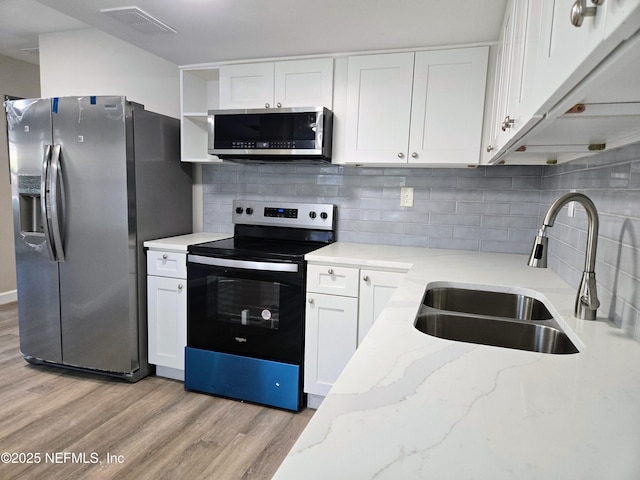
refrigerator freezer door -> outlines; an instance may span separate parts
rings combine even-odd
[[[58,263],[50,260],[49,247],[45,234],[42,200],[43,166],[46,152],[52,143],[51,101],[46,99],[30,99],[10,102],[6,106],[9,145],[15,246],[19,316],[20,350],[28,358],[58,363],[62,362],[61,343]]]
[[[65,260],[60,266],[61,319],[63,364],[112,372],[130,372],[137,367],[135,232],[134,228],[135,195],[128,187],[133,186],[133,159],[130,153],[131,123],[129,119],[130,108],[123,97],[70,97],[59,99],[57,107],[52,115],[54,144],[61,145],[60,165],[64,186],[65,207],[63,237]]]

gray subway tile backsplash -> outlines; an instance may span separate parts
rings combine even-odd
[[[219,164],[203,166],[204,226],[206,231],[232,232],[231,205],[234,199],[272,199],[276,201],[334,203],[338,205],[338,240],[342,241],[527,254],[548,207],[557,197],[571,190],[577,190],[589,196],[597,206],[600,218],[600,236],[596,268],[601,306],[599,314],[606,316],[628,334],[640,341],[640,143],[583,159],[553,166],[501,166],[460,169],[430,168],[363,168],[333,165],[255,165]],[[568,217],[566,207],[559,215],[554,226],[550,229],[549,266],[576,288],[583,270],[587,222],[582,206],[577,206],[575,218]],[[400,207],[400,189],[404,186],[414,187],[414,207]]]
[[[589,196],[598,209],[600,222],[596,268],[596,274],[601,305],[598,314],[604,316],[640,342],[640,187],[633,176],[640,170],[640,143],[626,147],[554,167],[545,167],[542,180],[541,213],[544,213],[554,199],[571,190],[577,190]],[[549,256],[549,266],[574,286],[579,283],[584,261],[584,246],[586,242],[587,220],[582,206],[577,206],[575,218],[568,217],[566,208],[558,215],[555,225],[547,231],[550,237]]]

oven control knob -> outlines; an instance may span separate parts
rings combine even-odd
[[[243,212],[243,208],[241,207],[236,207],[235,211],[237,215],[238,214],[242,214]]]
[[[315,219],[317,215],[315,211],[310,211],[309,213],[309,217],[313,219]]]
[[[324,220],[326,220],[328,218],[328,214],[326,212],[322,212],[320,215],[320,217]]]
[[[253,209],[251,207],[247,207],[245,211],[247,215],[251,215],[253,213]]]

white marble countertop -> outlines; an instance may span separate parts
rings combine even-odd
[[[376,267],[411,266],[406,277],[273,478],[280,480],[343,479],[528,479],[640,479],[640,345],[604,320],[586,321],[572,317],[577,286],[570,286],[550,270],[526,267],[526,256],[518,255],[352,244],[338,242],[306,256],[309,261]],[[418,331],[412,326],[426,288],[436,282],[483,285],[509,289],[524,289],[546,303],[580,351],[575,355],[553,355],[437,339]]]
[[[146,241],[143,243],[144,247],[154,250],[172,251],[177,252],[186,253],[188,246],[200,243],[228,238],[234,235],[230,234],[205,232],[197,232],[199,233],[194,233],[171,237],[163,238],[155,240]]]

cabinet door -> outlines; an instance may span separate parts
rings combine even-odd
[[[358,298],[345,297],[314,293],[307,293],[305,343],[304,392],[317,395],[326,396],[355,351],[357,346]]]
[[[358,331],[358,345],[361,343],[376,319],[384,308],[397,288],[405,277],[405,273],[397,272],[389,272],[364,269],[360,271],[361,278],[360,283],[359,312]]]
[[[297,107],[322,106],[332,109],[333,77],[333,59],[327,58],[325,59],[317,59],[279,62],[275,64],[274,94],[275,107]]]
[[[175,369],[184,370],[184,349],[186,345],[186,331],[187,293],[186,280],[165,277],[147,276],[148,314],[148,355],[150,363]]]
[[[486,126],[486,145],[483,152],[483,163],[487,164],[490,163],[498,150],[497,138],[501,112],[499,112],[499,108],[501,101],[500,91],[501,85],[501,68],[503,53],[503,45],[500,41],[496,48],[496,58],[494,67],[493,78],[492,97],[490,111],[485,122]]]
[[[543,2],[542,10],[544,18],[543,22],[547,27],[544,33],[544,40],[540,58],[538,82],[543,98],[553,99],[552,104],[563,96],[582,78],[590,71],[597,62],[601,61],[605,53],[601,53],[591,56],[603,42],[606,16],[604,6],[598,7],[594,16],[585,17],[581,26],[577,27],[571,23],[570,14],[576,0],[539,0]],[[592,7],[591,1],[585,1],[586,7]],[[584,61],[589,58],[589,62]]]
[[[348,64],[347,97],[345,135],[345,162],[350,163],[406,163],[410,122],[414,53],[399,53],[395,54],[369,55],[349,57]]]
[[[488,55],[488,47],[419,52],[415,54],[415,63],[411,117],[411,130],[409,140],[409,163],[464,164],[478,164],[480,156]]]
[[[509,102],[512,76],[513,60],[515,12],[516,0],[513,0],[507,5],[501,31],[500,42],[498,48],[498,59],[495,83],[494,100],[491,131],[491,150],[495,152],[499,151],[507,143],[509,134],[507,128],[503,128],[504,122],[508,120]]]
[[[544,32],[546,28],[543,2],[538,0],[513,0],[508,4],[502,28],[500,43],[498,47],[498,57],[494,91],[493,106],[490,119],[490,132],[487,158],[491,158],[497,154],[502,154],[515,137],[533,127],[542,117],[540,110],[542,103],[538,86],[538,64],[543,46]]]
[[[542,102],[539,96],[538,85],[538,63],[542,42],[543,32],[545,28],[543,10],[543,3],[538,0],[518,0],[515,12],[515,26],[512,38],[513,45],[512,52],[512,65],[509,82],[512,86],[509,92],[508,107],[507,114],[514,120],[509,129],[510,138],[516,135],[521,131],[526,131],[534,125],[541,117],[539,110]]]
[[[503,24],[499,49],[499,70],[496,76],[496,87],[494,101],[494,111],[491,118],[492,137],[490,151],[497,152],[504,147],[521,131],[527,131],[540,120],[541,116],[538,111],[541,105],[538,86],[538,63],[541,53],[543,32],[546,27],[544,23],[544,4],[538,0],[512,0],[508,5]]]
[[[268,108],[273,106],[274,86],[274,63],[257,63],[253,64],[225,65],[221,66],[219,71],[220,93],[219,105],[221,109],[248,108]]]

